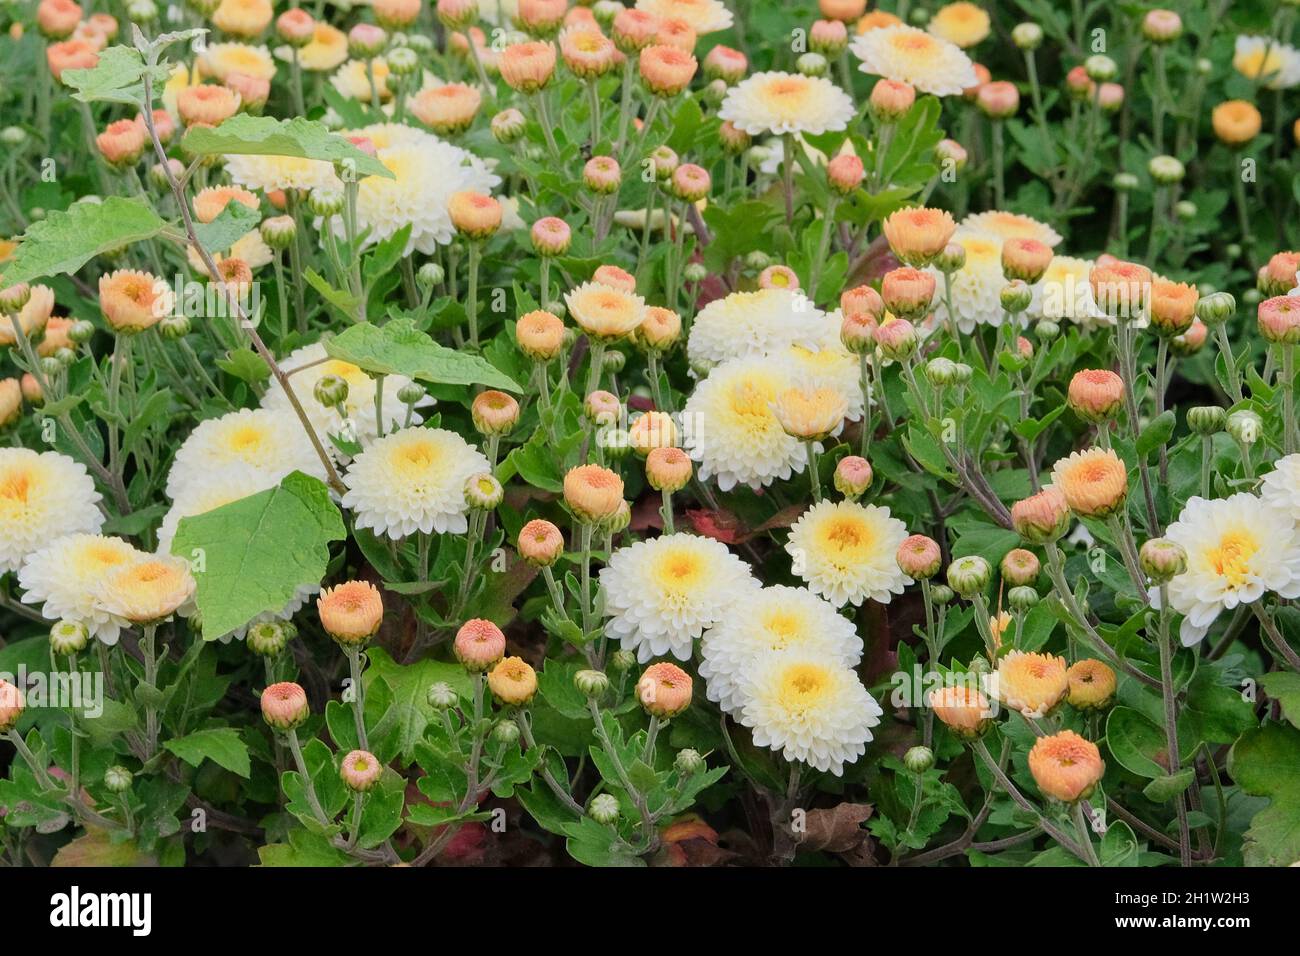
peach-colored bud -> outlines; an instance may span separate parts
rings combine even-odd
[[[70,69],[90,69],[96,66],[99,60],[97,48],[91,41],[80,39],[72,39],[48,45],[46,52],[47,64],[55,81],[61,81],[63,71]]]
[[[956,223],[947,211],[922,207],[899,209],[884,220],[882,229],[891,250],[897,258],[908,265],[917,267],[929,264],[942,253],[956,231]]]
[[[796,272],[784,265],[777,264],[769,266],[761,271],[758,277],[759,287],[763,289],[777,289],[796,290],[800,288],[800,282]]]
[[[913,534],[904,540],[897,550],[896,559],[899,567],[907,576],[917,580],[928,580],[938,572],[942,562],[942,552],[937,542],[925,535]]]
[[[1124,386],[1122,378],[1111,370],[1090,369],[1077,372],[1069,383],[1067,401],[1071,408],[1085,420],[1097,423],[1112,420],[1118,412],[1124,398]]]
[[[626,54],[630,54],[640,51],[654,42],[659,26],[658,18],[644,11],[630,8],[623,8],[618,11],[612,23],[612,36],[619,50]]]
[[[863,161],[855,155],[849,154],[840,154],[830,161],[827,167],[827,176],[829,184],[834,190],[842,195],[848,195],[858,188],[865,176],[865,171]]]
[[[841,324],[840,335],[841,342],[848,351],[857,355],[867,354],[873,350],[875,345],[874,334],[878,324],[877,318],[870,313],[864,312],[844,312]]]
[[[647,88],[656,95],[667,97],[675,96],[687,87],[695,74],[698,64],[694,56],[676,47],[662,44],[647,46],[641,53],[638,62],[640,75]]]
[[[535,671],[529,664],[519,657],[505,657],[488,673],[488,685],[494,695],[502,703],[508,706],[526,706],[533,698],[537,690],[537,679]]]
[[[912,322],[902,318],[896,318],[877,325],[874,334],[876,343],[885,357],[897,361],[904,360],[915,352],[917,345],[917,334]]]
[[[904,82],[881,79],[874,86],[870,95],[869,106],[873,116],[882,122],[889,123],[897,122],[910,111],[915,102],[916,90],[909,84]]]
[[[823,17],[844,22],[856,21],[863,16],[866,10],[867,0],[819,0],[819,11]]]
[[[1270,343],[1289,345],[1300,343],[1300,298],[1283,295],[1261,301],[1257,308],[1257,319],[1258,327],[1263,338]]]
[[[195,218],[202,223],[210,223],[216,219],[232,200],[254,211],[259,210],[259,200],[255,194],[239,186],[214,186],[201,190],[194,196],[193,203]]]
[[[599,31],[599,27],[583,28],[570,27],[561,32],[559,39],[560,54],[567,68],[577,77],[590,80],[595,79],[608,73],[616,66],[619,54],[613,42]]]
[[[504,655],[506,644],[505,636],[497,625],[487,619],[472,619],[467,621],[459,628],[453,643],[453,651],[458,661],[471,672],[484,673],[494,668]]]
[[[1098,105],[1104,112],[1114,112],[1123,107],[1125,92],[1123,85],[1111,82],[1101,83],[1096,95]]]
[[[830,19],[822,19],[814,22],[809,33],[809,47],[812,51],[821,53],[830,58],[839,56],[846,48],[848,44],[848,29],[842,21]]]
[[[15,685],[0,679],[0,733],[7,733],[13,729],[18,722],[25,708],[25,701],[22,693]]]
[[[942,723],[959,736],[968,738],[979,736],[989,726],[992,716],[989,700],[980,691],[962,684],[937,688],[930,692],[927,701],[936,716]]]
[[[1212,111],[1212,126],[1217,137],[1225,144],[1231,146],[1241,146],[1258,136],[1262,127],[1262,117],[1258,109],[1251,103],[1243,100],[1231,100],[1218,104]]]
[[[307,11],[295,7],[282,13],[276,20],[276,32],[280,38],[291,46],[303,46],[311,42],[314,37],[316,26],[315,20]]]
[[[527,94],[535,93],[545,87],[553,76],[556,63],[556,51],[552,44],[539,41],[508,45],[501,53],[498,60],[498,68],[502,78],[512,89]]]
[[[109,164],[122,168],[134,165],[140,159],[146,144],[147,132],[143,124],[137,119],[122,119],[109,124],[104,131],[96,137],[96,144],[102,155]]]
[[[1064,496],[1056,487],[1048,486],[1038,493],[1015,503],[1011,509],[1012,527],[1029,543],[1041,544],[1057,540],[1064,532],[1069,523],[1069,509]]]
[[[670,415],[661,411],[649,411],[637,418],[628,429],[628,443],[632,450],[644,458],[654,448],[675,447],[678,443],[678,430]]]
[[[163,145],[167,145],[174,136],[176,129],[176,124],[170,113],[163,109],[155,109],[152,118],[156,135]],[[143,114],[139,114],[138,119],[143,125],[144,121]]]
[[[1065,82],[1068,93],[1075,99],[1090,99],[1095,88],[1095,83],[1081,64],[1068,71]]]
[[[672,348],[680,337],[682,327],[681,316],[672,310],[661,307],[653,306],[647,308],[642,322],[635,334],[637,341],[648,350],[660,353]]]
[[[240,94],[227,87],[210,84],[202,84],[181,89],[176,96],[177,110],[184,124],[188,126],[198,123],[215,126],[237,113],[241,104]]]
[[[692,695],[692,681],[689,675],[678,666],[669,662],[660,662],[651,665],[644,671],[636,686],[637,697],[646,712],[661,719],[669,719],[678,715],[690,706]]]
[[[992,78],[990,72],[987,67],[979,63],[973,63],[972,66],[975,73],[976,79],[975,83],[970,86],[964,88],[962,94],[964,99],[970,102],[974,102],[977,98],[980,87],[990,82]]]
[[[874,476],[872,467],[865,457],[850,455],[841,459],[837,464],[833,479],[836,489],[847,498],[855,501],[868,490],[872,483]]]
[[[42,35],[50,39],[61,40],[71,35],[81,21],[82,7],[71,0],[41,0],[37,7],[36,15],[38,28]]]
[[[558,355],[563,346],[564,329],[563,322],[552,313],[542,310],[535,310],[520,317],[515,328],[516,342],[523,353],[534,360],[546,362]]]
[[[567,0],[518,0],[515,22],[522,29],[535,35],[542,36],[552,35],[562,25],[567,7]]]
[[[373,584],[364,581],[352,580],[322,591],[317,601],[317,608],[322,627],[337,642],[344,645],[357,645],[365,643],[378,631],[383,619],[383,602],[379,591]]]
[[[1284,251],[1274,254],[1260,271],[1259,289],[1268,296],[1281,295],[1288,292],[1300,283],[1296,275],[1300,268],[1300,252]]]
[[[1030,284],[1038,282],[1046,271],[1053,258],[1053,251],[1050,246],[1038,240],[1026,238],[1011,238],[1004,242],[1001,255],[1003,274],[1008,279],[1018,279]]]
[[[1040,790],[1047,796],[1070,804],[1091,794],[1104,774],[1105,766],[1096,745],[1070,730],[1064,730],[1056,734],[1039,738],[1030,751],[1028,758],[1029,769]]]
[[[472,23],[479,15],[478,0],[437,0],[436,9],[437,17],[442,24],[450,29],[460,29]]]
[[[564,552],[564,538],[559,528],[551,522],[543,519],[534,519],[525,524],[518,535],[517,548],[522,558],[529,563],[538,566],[550,566],[557,562]]]
[[[269,97],[270,89],[270,80],[264,77],[256,77],[236,71],[232,71],[227,74],[224,81],[224,85],[239,95],[242,107],[245,111],[258,112],[264,107]]]
[[[587,188],[599,194],[612,194],[620,188],[622,180],[620,164],[612,156],[594,156],[585,163],[583,170],[583,181]]]
[[[623,269],[610,263],[598,267],[593,274],[592,281],[629,293],[636,292],[636,277]]]
[[[1100,257],[1088,275],[1095,302],[1105,311],[1113,316],[1136,318],[1141,315],[1148,300],[1152,278],[1151,271],[1146,267],[1136,263],[1117,261],[1103,263]]]
[[[1178,38],[1182,32],[1182,23],[1181,18],[1176,12],[1164,9],[1155,9],[1147,12],[1143,19],[1142,26],[1144,35],[1153,42],[1166,43]]]
[[[1190,326],[1195,314],[1195,307],[1199,297],[1197,286],[1158,279],[1152,281],[1150,292],[1150,319],[1152,327],[1160,334],[1172,337],[1183,333]]]
[[[1019,106],[1019,94],[1015,85],[1007,81],[987,82],[980,87],[976,95],[976,102],[981,112],[993,119],[1004,120],[1015,115]]]
[[[1081,517],[1105,518],[1116,512],[1124,503],[1128,488],[1127,467],[1112,449],[1094,448],[1081,452],[1076,452],[1058,461],[1053,467],[1053,483],[1060,491],[1072,511]]]
[[[1118,679],[1113,669],[1103,662],[1093,659],[1084,659],[1078,661],[1069,668],[1067,675],[1069,688],[1066,700],[1072,707],[1082,710],[1093,710],[1104,709],[1113,701]]]
[[[549,216],[536,221],[530,231],[530,237],[535,251],[541,256],[548,257],[563,255],[570,247],[572,235],[570,226],[559,217]]]
[[[594,390],[585,397],[584,404],[584,413],[592,422],[600,426],[607,426],[617,423],[622,413],[622,405],[617,395],[605,390]]]
[[[1026,586],[1033,585],[1037,579],[1040,572],[1040,563],[1036,555],[1032,552],[1022,548],[1015,548],[1008,552],[1003,558],[1000,565],[1001,574],[1005,583],[1011,586]]]
[[[475,396],[471,406],[472,419],[477,430],[484,435],[501,435],[508,434],[518,422],[520,417],[520,406],[512,396],[498,390],[486,390]]]
[[[383,773],[383,766],[373,754],[364,750],[353,750],[344,757],[341,764],[340,775],[346,786],[354,792],[365,792],[371,789]]]
[[[653,489],[672,493],[680,490],[688,484],[693,474],[693,465],[689,456],[678,447],[658,447],[650,450],[646,459],[646,471],[647,481]]]
[[[453,194],[448,201],[448,213],[455,228],[468,238],[481,240],[490,237],[500,228],[503,212],[500,202],[491,196],[472,190],[463,190]]]
[[[1204,345],[1208,336],[1208,327],[1199,319],[1194,319],[1192,323],[1184,333],[1170,340],[1171,350],[1176,354],[1182,356],[1190,356],[1199,351]]]
[[[30,404],[40,404],[43,400],[43,393],[39,383],[35,376],[30,373],[24,373],[20,382],[20,389],[23,396]]]
[[[900,267],[885,274],[882,283],[881,295],[886,308],[897,316],[905,318],[917,317],[929,313],[938,282],[933,274],[909,267]]]
[[[942,163],[949,164],[954,171],[959,172],[965,168],[968,162],[968,152],[959,142],[949,139],[943,139],[935,147],[935,156]]]
[[[703,199],[708,195],[711,185],[711,177],[705,169],[695,164],[685,163],[678,166],[671,175],[672,190],[676,198],[688,202],[697,202]]]
[[[719,138],[724,148],[732,155],[736,155],[749,148],[752,142],[752,136],[729,121],[724,121],[719,127]]]
[[[267,686],[262,693],[260,703],[263,716],[267,724],[276,730],[285,731],[292,730],[304,723],[310,714],[309,704],[304,689],[296,683],[283,682]]]
[[[737,83],[744,77],[748,69],[748,60],[744,53],[738,50],[719,44],[711,48],[704,58],[703,69],[705,77],[709,79],[721,79],[729,85]]]
[[[688,54],[692,53],[696,45],[697,37],[695,30],[684,20],[677,18],[661,19],[654,43],[674,47]]]
[[[869,285],[860,285],[843,292],[840,299],[841,309],[845,315],[868,315],[878,321],[885,308],[884,303],[879,293]]]
[[[440,135],[452,135],[462,132],[471,126],[481,105],[482,97],[477,88],[461,83],[450,83],[442,86],[425,88],[410,100],[410,112],[420,121]]]
[[[623,504],[624,482],[618,474],[604,467],[589,464],[575,467],[566,472],[563,483],[564,497],[566,503],[580,521],[595,523],[608,519],[617,514]]]
[[[389,30],[400,30],[405,29],[412,25],[419,16],[422,6],[422,0],[373,0],[372,6],[377,20],[382,27]]]

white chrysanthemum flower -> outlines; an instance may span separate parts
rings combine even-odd
[[[285,372],[290,373],[289,384],[317,433],[331,452],[338,453],[326,434],[341,435],[365,447],[377,437],[376,381],[354,364],[329,358],[322,343],[314,343],[296,350],[279,363]],[[410,380],[404,376],[388,375],[383,378],[383,413],[386,433],[406,425],[407,408],[397,395]],[[348,383],[348,395],[342,406],[345,422],[337,410],[321,405],[314,396],[315,387],[321,378],[333,375],[341,378]],[[288,398],[278,381],[272,379],[262,402],[263,408],[284,411],[296,418]],[[419,424],[424,420],[418,412],[413,412],[409,424]],[[426,397],[416,407],[423,407],[433,404],[433,400]]]
[[[84,466],[65,455],[53,451],[40,453],[24,448],[0,448],[0,573],[18,570],[26,557],[56,538],[71,534],[97,532],[103,525],[104,517],[97,505],[101,498]]]
[[[804,443],[786,434],[771,407],[779,395],[796,382],[790,364],[775,357],[753,356],[723,362],[696,386],[685,405],[682,417],[684,449],[700,464],[699,476],[703,481],[715,476],[722,491],[729,491],[740,483],[756,489],[804,470],[808,455]]]
[[[1187,570],[1168,583],[1170,606],[1185,616],[1180,629],[1181,642],[1189,647],[1201,641],[1220,612],[1259,600],[1269,590],[1284,598],[1300,597],[1300,538],[1289,510],[1281,510],[1248,493],[1237,493],[1225,499],[1190,498],[1177,520],[1168,527],[1164,536],[1182,546],[1187,554]],[[1159,601],[1159,588],[1152,588],[1153,601]]]
[[[694,641],[707,629],[733,614],[743,614],[759,586],[748,565],[713,538],[677,533],[638,542],[615,551],[599,575],[607,616],[606,635],[619,640],[623,649],[635,650],[641,663],[669,653],[683,661],[691,659]]]
[[[852,670],[834,659],[793,648],[776,653],[759,655],[740,677],[740,692],[744,700],[739,721],[751,729],[754,743],[780,752],[787,760],[803,762],[818,770],[842,776],[845,763],[854,763],[865,751],[865,744],[874,738],[870,729],[879,724],[883,711]]]
[[[911,579],[900,570],[896,558],[897,549],[908,534],[905,524],[892,516],[888,508],[848,501],[822,501],[809,508],[793,525],[785,548],[792,556],[794,573],[805,581],[811,591],[821,595],[838,607],[850,603],[856,606],[868,599],[888,604],[894,594],[901,594]]]
[[[754,74],[730,88],[718,112],[719,119],[728,121],[751,135],[801,133],[817,134],[843,130],[854,116],[853,101],[847,93],[825,78],[771,71]]]
[[[854,667],[862,657],[863,645],[852,621],[839,613],[833,605],[804,588],[771,585],[748,597],[742,613],[729,615],[703,635],[699,673],[706,682],[708,699],[719,703],[726,713],[737,714],[744,704],[736,680],[757,658],[790,648],[832,660],[841,666]]]
[[[350,59],[343,63],[330,78],[331,85],[344,97],[368,104],[371,102],[371,76],[373,72],[374,87],[381,101],[385,101],[391,97],[387,84],[390,69],[386,59],[380,56],[370,60],[370,71],[367,70],[367,61],[359,59]]]
[[[1296,521],[1300,522],[1300,454],[1292,454],[1279,459],[1275,462],[1273,470],[1263,476],[1259,492],[1261,500],[1267,505],[1289,513]]]
[[[700,36],[726,29],[733,25],[733,14],[720,0],[637,0],[636,8],[651,14],[663,20],[676,19],[684,21]]]
[[[958,327],[964,333],[969,333],[979,324],[1000,326],[1005,318],[1001,302],[1001,292],[1007,283],[1001,264],[1002,240],[990,234],[962,229],[954,234],[952,242],[962,246],[966,253],[965,264],[952,276],[952,301]],[[937,279],[937,289],[934,302],[936,317],[942,325],[948,321],[944,279],[941,271],[933,267],[926,267]]]
[[[1054,248],[1061,242],[1063,237],[1047,224],[1025,215],[999,210],[990,210],[968,215],[960,222],[959,227],[962,231],[982,233],[996,237],[1004,242],[1011,239],[1032,239]]]
[[[858,356],[849,352],[839,343],[838,330],[833,343],[824,344],[818,349],[811,349],[798,345],[790,346],[784,353],[790,365],[793,377],[801,388],[830,388],[840,394],[847,404],[845,419],[849,421],[860,421],[864,414],[864,397],[861,382],[861,368]],[[835,312],[837,330],[839,310]]]
[[[363,177],[358,185],[357,214],[360,228],[370,230],[366,244],[373,244],[388,238],[409,224],[412,228],[406,254],[414,250],[428,254],[451,242],[456,233],[447,206],[453,193],[467,190],[488,193],[501,183],[500,177],[490,171],[482,159],[429,133],[399,124],[377,124],[352,131],[348,135],[367,137],[375,146],[378,160],[394,175],[392,179],[376,176]],[[333,228],[341,236],[345,227],[341,217],[334,217]]]
[[[687,341],[687,356],[692,369],[703,374],[726,360],[784,351],[794,344],[809,349],[819,348],[832,334],[838,339],[839,326],[832,328],[827,314],[816,307],[810,298],[800,292],[775,288],[763,290],[732,293],[708,303],[694,318]]]
[[[263,155],[230,155],[225,158],[226,170],[232,181],[247,188],[267,192],[278,190],[296,190],[309,191],[319,188],[341,188],[332,164],[324,161],[285,156]]]
[[[235,73],[269,81],[274,80],[276,72],[275,62],[267,47],[234,42],[210,44],[198,57],[197,65],[200,72],[223,83],[231,73]]]
[[[97,600],[103,580],[109,572],[118,570],[139,559],[142,553],[120,538],[89,534],[73,534],[58,538],[30,556],[19,571],[18,582],[24,593],[22,599],[25,604],[42,604],[42,616],[53,621],[67,619],[83,624],[91,636],[110,646],[117,644],[121,630],[130,623],[110,613]]]
[[[953,43],[910,26],[899,24],[871,30],[854,38],[850,49],[862,62],[860,71],[898,82],[908,83],[920,92],[940,96],[960,95],[965,89],[977,85],[978,80],[972,61],[962,50]]]
[[[465,484],[472,476],[491,471],[486,457],[453,431],[413,427],[400,430],[377,440],[354,460],[342,480],[348,488],[341,503],[356,514],[356,525],[397,540],[419,531],[425,533],[463,533],[467,532]]]
[[[1029,313],[1057,322],[1067,320],[1089,328],[1099,325],[1114,325],[1114,320],[1097,305],[1089,279],[1093,261],[1067,256],[1054,256],[1042,278],[1034,285]]]
[[[193,484],[209,484],[213,474],[248,473],[250,482],[258,484],[257,490],[273,486],[295,469],[325,481],[325,470],[297,416],[287,406],[273,408],[243,409],[201,422],[188,436],[177,451],[167,479],[166,494],[174,500]]]
[[[1300,51],[1289,45],[1265,36],[1250,36],[1242,35],[1235,38],[1233,66],[1241,75],[1253,80],[1261,80],[1266,88],[1273,90],[1289,89],[1300,83]]]

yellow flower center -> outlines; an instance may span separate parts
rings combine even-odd
[[[1249,53],[1243,54],[1237,58],[1237,65],[1240,72],[1250,78],[1257,78],[1275,73],[1281,69],[1281,56],[1277,51],[1266,48],[1261,48]]]
[[[1240,586],[1245,582],[1251,571],[1251,559],[1259,549],[1258,542],[1249,533],[1242,531],[1232,531],[1223,536],[1216,547],[1211,548],[1206,555],[1209,564],[1219,576],[1224,578],[1234,587]]]
[[[17,471],[9,474],[0,479],[0,498],[16,503],[27,504],[31,483],[31,477],[26,471]]]
[[[697,584],[703,572],[703,566],[697,554],[684,552],[670,552],[661,558],[655,574],[656,579],[660,587],[665,590],[679,592],[685,591]]]
[[[798,664],[792,666],[782,675],[779,693],[779,702],[785,711],[798,713],[813,707],[828,690],[831,684],[830,673],[828,669],[822,666],[811,664]]]
[[[843,555],[847,552],[857,552],[867,547],[871,541],[870,529],[860,520],[850,517],[837,517],[828,521],[820,536],[825,544]]]

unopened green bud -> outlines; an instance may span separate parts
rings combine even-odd
[[[596,822],[603,825],[610,825],[618,820],[620,812],[618,799],[609,793],[600,793],[593,798],[587,809],[588,815]]]
[[[966,599],[982,593],[987,587],[991,578],[992,570],[988,561],[979,555],[969,555],[953,561],[949,566],[947,572],[948,585],[959,595]]]
[[[330,408],[342,405],[347,399],[349,392],[348,382],[340,376],[334,375],[327,375],[319,379],[314,388],[314,396],[321,405]]]
[[[927,746],[914,746],[905,753],[903,760],[905,765],[909,771],[915,774],[922,774],[934,767],[935,757],[933,751]]]
[[[705,767],[705,759],[699,752],[693,749],[687,748],[678,752],[674,762],[674,768],[683,776],[691,776],[702,771]]]
[[[1196,315],[1206,326],[1213,327],[1224,323],[1231,319],[1236,313],[1236,303],[1234,298],[1229,292],[1216,292],[1209,295],[1202,296],[1198,301],[1195,308]]]
[[[1259,440],[1262,429],[1262,419],[1257,413],[1249,409],[1242,409],[1230,414],[1227,419],[1226,430],[1233,439],[1243,445],[1251,445]]]
[[[1007,595],[1008,606],[1014,611],[1022,612],[1030,610],[1039,602],[1040,596],[1035,588],[1028,586],[1018,586],[1010,589]]]
[[[1227,412],[1220,406],[1197,406],[1187,410],[1186,417],[1188,427],[1196,433],[1202,436],[1210,436],[1224,430],[1227,422]]]
[[[576,672],[574,676],[575,687],[586,697],[593,700],[601,698],[609,688],[609,677],[599,670],[585,669]]]
[[[511,719],[503,719],[496,723],[491,734],[495,741],[508,746],[517,742],[521,734],[520,728],[516,721]]]
[[[455,691],[448,683],[439,681],[433,684],[428,689],[426,697],[428,705],[437,710],[445,710],[455,706],[459,700]]]
[[[104,782],[106,789],[113,793],[124,793],[132,787],[133,775],[130,770],[120,765],[112,765],[105,771]]]
[[[79,652],[85,648],[88,642],[88,631],[85,625],[78,621],[64,619],[58,622],[50,630],[49,640],[51,649],[58,656],[69,656]]]
[[[255,623],[249,627],[247,634],[247,644],[251,652],[264,657],[274,657],[279,655],[286,647],[289,635],[283,625],[277,621]]]

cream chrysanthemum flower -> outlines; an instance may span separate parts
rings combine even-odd
[[[615,551],[599,575],[608,621],[604,630],[609,637],[618,639],[623,649],[636,651],[639,662],[670,653],[683,662],[691,658],[694,642],[706,629],[734,614],[744,614],[749,600],[759,588],[748,565],[715,539],[681,533],[641,541]]]
[[[457,434],[444,429],[411,427],[379,438],[355,459],[342,479],[348,488],[341,504],[356,513],[356,527],[372,529],[375,533],[399,540],[417,531],[425,533],[463,533],[467,532],[465,484],[471,477],[491,470],[486,457]]]
[[[249,474],[262,488],[270,487],[295,470],[325,480],[324,466],[296,415],[286,407],[243,409],[201,422],[188,436],[177,451],[167,479],[166,490],[168,497],[175,499],[191,485],[205,481],[211,475],[234,467]]]
[[[97,606],[109,615],[136,624],[155,624],[186,608],[194,594],[196,584],[187,561],[170,555],[138,553],[133,561],[106,572],[99,582],[96,597]]]
[[[735,292],[709,302],[697,315],[691,325],[687,343],[687,356],[692,369],[701,375],[726,360],[784,351],[794,345],[816,350],[833,337],[838,338],[839,326],[831,323],[826,313],[816,307],[807,296],[789,290],[772,288],[763,290]]]
[[[346,60],[348,55],[348,43],[346,34],[332,25],[317,21],[311,41],[297,51],[300,64],[303,70],[311,72],[327,72],[336,68]],[[294,51],[291,46],[276,47],[275,54],[278,59],[288,62],[293,59]]]
[[[921,92],[941,96],[960,95],[965,89],[976,85],[978,81],[972,61],[958,46],[914,27],[899,24],[871,30],[854,38],[851,51],[862,61],[860,69],[866,73],[909,84]]]
[[[996,237],[1004,242],[1010,239],[1031,239],[1041,242],[1050,247],[1054,247],[1062,241],[1062,236],[1048,225],[1025,215],[998,210],[990,210],[968,215],[959,223],[959,228],[964,231],[984,233]]]
[[[1033,286],[1033,297],[1029,312],[1053,321],[1068,320],[1088,328],[1101,324],[1113,324],[1113,320],[1097,304],[1088,278],[1093,265],[1091,260],[1059,255],[1054,257],[1040,281]]]
[[[25,558],[52,540],[70,534],[98,532],[105,518],[97,506],[101,498],[84,466],[65,455],[55,452],[40,453],[24,448],[0,448],[0,573],[18,570]]]
[[[270,81],[275,78],[276,66],[270,51],[264,46],[255,46],[247,44],[230,42],[210,45],[199,55],[197,65],[202,74],[224,82],[230,74],[236,73]]]
[[[844,667],[854,667],[862,657],[863,644],[852,621],[839,613],[833,605],[804,588],[770,586],[747,598],[743,613],[729,615],[703,634],[699,675],[706,680],[707,698],[719,703],[725,712],[737,714],[744,702],[737,685],[738,678],[757,658],[790,648],[831,660]]]
[[[985,689],[995,698],[1010,708],[1033,720],[1041,718],[1066,696],[1069,687],[1067,662],[1063,658],[1051,655],[1013,650],[1001,658],[994,673],[985,675]]]
[[[808,386],[833,389],[841,395],[847,404],[846,419],[850,421],[860,421],[864,413],[864,398],[861,383],[861,370],[858,356],[849,352],[839,343],[837,334],[834,342],[825,344],[820,349],[811,349],[798,345],[793,345],[784,352],[796,381]],[[831,314],[837,330],[839,325],[839,310]]]
[[[958,328],[964,333],[970,333],[978,324],[1000,326],[1004,318],[1000,295],[1007,281],[1003,273],[1001,260],[1002,240],[990,234],[963,229],[954,234],[952,241],[966,250],[965,264],[952,276],[952,303]],[[943,275],[937,268],[927,267],[926,271],[936,276],[938,290],[934,300],[936,318],[942,323],[949,321]]]
[[[733,24],[733,15],[726,5],[718,0],[637,0],[636,9],[649,13],[662,20],[675,19],[684,21],[700,36],[727,29]]]
[[[874,738],[870,729],[879,724],[883,711],[851,669],[830,658],[809,653],[799,648],[758,656],[740,677],[740,691],[744,701],[739,721],[751,729],[754,743],[780,752],[787,760],[803,762],[818,770],[842,776],[845,763],[854,763],[865,751],[865,744]]]
[[[1177,520],[1166,529],[1165,537],[1182,546],[1187,553],[1187,570],[1168,583],[1170,607],[1184,615],[1180,630],[1181,642],[1189,647],[1201,641],[1220,612],[1259,600],[1269,590],[1286,599],[1300,597],[1300,538],[1290,513],[1245,492],[1221,499],[1190,498]],[[1159,602],[1159,589],[1152,589],[1153,601]]]
[[[645,318],[646,307],[644,299],[635,293],[616,288],[599,282],[589,281],[566,293],[565,301],[570,314],[581,329],[589,335],[603,339],[614,339],[624,337],[637,329]]]
[[[683,410],[683,447],[700,466],[699,475],[702,480],[716,477],[719,487],[726,492],[741,484],[756,489],[805,469],[808,454],[802,442],[786,434],[771,407],[780,393],[796,383],[788,363],[772,357],[754,356],[727,361],[716,367],[693,391]]]
[[[1300,83],[1300,51],[1289,45],[1265,36],[1252,36],[1242,35],[1236,37],[1234,49],[1233,66],[1240,74],[1250,79],[1261,81],[1266,88],[1273,90],[1289,89]]]
[[[868,599],[888,604],[894,594],[901,594],[911,579],[900,570],[896,558],[898,547],[909,536],[905,525],[891,515],[887,508],[850,501],[822,501],[809,508],[793,525],[785,549],[792,556],[794,573],[806,582],[810,590],[839,607],[849,602],[856,606]]]
[[[1289,513],[1296,521],[1300,523],[1300,454],[1292,454],[1279,459],[1274,464],[1273,470],[1263,476],[1259,492],[1260,498],[1265,504]]]
[[[356,365],[328,357],[325,346],[318,342],[298,349],[282,360],[280,365],[290,377],[289,384],[319,436],[336,434],[355,441],[365,448],[379,433],[376,414],[376,381]],[[389,432],[406,424],[406,407],[398,397],[401,389],[411,381],[402,375],[384,376],[382,405],[385,422],[384,431]],[[341,407],[346,423],[335,409],[325,407],[314,398],[315,385],[325,376],[336,376],[348,383],[348,395]],[[261,407],[294,414],[287,396],[278,381],[272,380]],[[418,412],[413,412],[410,424],[420,424],[424,420]],[[425,398],[416,407],[433,404],[432,399]]]
[[[369,61],[371,72],[367,70],[367,60],[351,59],[344,63],[330,78],[331,85],[345,97],[363,103],[370,104],[372,92],[371,83],[371,73],[373,71],[374,87],[382,103],[391,99],[392,95],[387,82],[390,71],[387,61],[381,56]]]
[[[957,0],[938,9],[930,19],[926,26],[929,32],[964,49],[974,46],[989,36],[991,28],[991,21],[988,12],[978,5],[967,0]]]
[[[406,252],[434,253],[440,245],[450,244],[456,233],[448,209],[450,197],[460,191],[489,193],[502,182],[480,158],[429,133],[399,124],[379,124],[351,131],[350,135],[367,137],[375,145],[378,160],[394,175],[392,179],[376,176],[364,177],[358,185],[357,214],[360,227],[369,231],[366,241],[371,244],[387,239],[407,225],[411,225],[411,235]],[[345,227],[341,217],[335,217],[333,226],[341,237]],[[438,176],[431,176],[429,170],[438,170]]]
[[[121,629],[130,623],[110,613],[98,603],[97,596],[107,575],[140,559],[141,553],[123,539],[92,534],[73,534],[58,538],[30,556],[19,571],[18,582],[24,593],[22,599],[27,604],[42,604],[42,615],[49,620],[71,620],[83,624],[91,635],[110,647],[117,643]]]
[[[233,182],[251,189],[268,192],[278,190],[299,190],[308,191],[319,188],[337,188],[339,182],[330,163],[324,161],[285,156],[263,155],[229,155],[225,160],[227,172]]]
[[[719,118],[752,135],[800,133],[818,134],[845,129],[854,114],[853,102],[850,96],[828,79],[774,71],[755,74],[730,88],[718,112]]]

